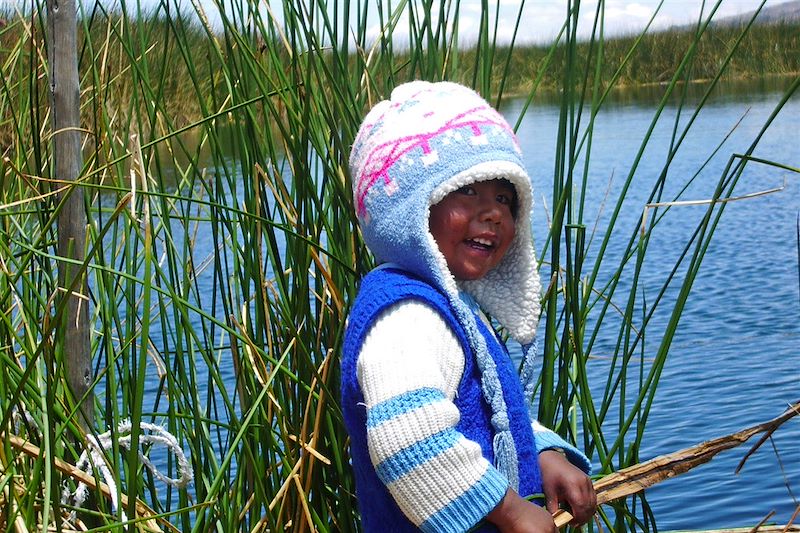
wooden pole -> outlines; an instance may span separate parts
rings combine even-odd
[[[80,109],[77,47],[77,16],[75,0],[47,0],[49,35],[50,89],[53,131],[54,177],[62,183],[76,180],[82,167],[81,141],[79,128]],[[59,285],[62,292],[61,297],[66,298],[65,313],[56,339],[63,339],[63,361],[67,382],[76,400],[84,398],[80,411],[83,416],[80,422],[85,428],[93,425],[93,398],[89,387],[92,381],[92,375],[88,313],[88,292],[86,276],[79,266],[63,261],[59,264]],[[58,256],[83,262],[87,219],[85,210],[83,188],[77,186],[68,188],[60,195],[64,203],[58,217]]]

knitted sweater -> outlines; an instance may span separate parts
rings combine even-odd
[[[352,448],[364,531],[401,531],[421,529],[425,531],[463,531],[474,525],[496,506],[508,488],[508,482],[493,466],[491,414],[481,394],[479,377],[465,337],[443,295],[421,282],[417,282],[396,271],[374,272],[365,278],[350,321],[369,320],[366,324],[349,325],[343,368],[343,402],[348,430],[353,438]],[[525,495],[541,492],[536,451],[555,446],[565,448],[581,467],[588,468],[586,458],[553,433],[538,425],[535,445],[526,406],[510,359],[489,328],[481,328],[497,362],[509,410],[521,471],[519,491]]]

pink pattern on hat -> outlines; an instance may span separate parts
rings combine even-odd
[[[482,134],[482,127],[489,126],[500,127],[511,135],[519,151],[519,147],[515,135],[507,123],[494,109],[487,105],[480,105],[463,112],[446,121],[442,126],[433,130],[388,140],[375,146],[367,153],[359,175],[355,177],[357,179],[356,192],[357,213],[359,217],[364,217],[366,212],[365,198],[374,185],[381,179],[390,191],[396,190],[397,184],[393,184],[389,171],[402,157],[417,147],[421,147],[424,155],[431,153],[430,140],[451,130],[470,128],[475,138]],[[391,127],[391,124],[384,124],[385,115],[374,123],[366,136],[374,135],[374,128]],[[432,119],[433,112],[426,112],[425,119]]]

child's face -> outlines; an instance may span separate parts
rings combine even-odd
[[[499,263],[507,251],[515,235],[515,224],[516,194],[513,185],[505,180],[496,179],[469,184],[445,196],[441,201],[430,208],[429,228],[454,277],[459,280],[475,280],[481,278]]]

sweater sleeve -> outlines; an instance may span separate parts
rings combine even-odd
[[[464,368],[464,356],[458,340],[440,316],[430,307],[420,302],[406,301],[395,305],[379,316],[365,338],[358,360],[358,378],[367,410],[367,442],[372,463],[379,477],[406,516],[423,531],[464,532],[482,519],[501,501],[508,487],[508,482],[481,454],[480,446],[456,430],[460,412],[453,402]]]
[[[575,466],[590,476],[592,468],[590,461],[585,454],[569,443],[558,434],[534,420],[532,425],[538,453],[550,449],[560,449],[564,451],[569,461]]]

